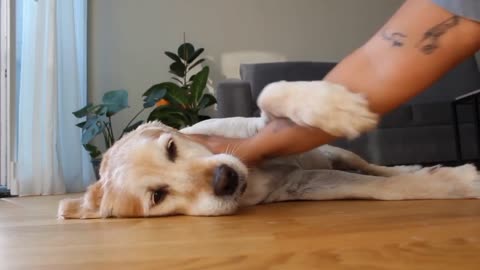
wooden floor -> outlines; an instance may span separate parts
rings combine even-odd
[[[480,269],[480,200],[448,201],[412,201],[396,202],[350,201],[282,203],[244,209],[234,216],[220,217],[176,217],[141,219],[84,220],[57,220],[55,216],[57,203],[61,197],[31,197],[0,200],[0,269],[164,269],[378,269]]]

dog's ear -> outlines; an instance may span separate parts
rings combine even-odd
[[[100,207],[104,192],[102,182],[100,181],[92,185],[88,188],[86,193],[82,198],[70,199],[64,199],[60,201],[58,212],[58,217],[68,219],[82,219],[101,218],[102,216],[100,211]]]

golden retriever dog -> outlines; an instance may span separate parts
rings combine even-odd
[[[182,214],[187,215],[212,216],[233,214],[239,207],[283,201],[302,200],[368,199],[383,200],[446,199],[480,198],[480,178],[475,167],[471,165],[456,167],[435,167],[405,166],[387,167],[370,164],[355,154],[346,150],[327,145],[299,155],[268,160],[254,168],[248,168],[231,153],[213,154],[206,147],[189,139],[188,134],[203,134],[233,137],[246,137],[254,135],[273,117],[286,117],[298,124],[319,127],[335,135],[353,138],[362,132],[375,126],[377,115],[369,111],[366,99],[339,86],[324,82],[279,82],[267,86],[257,102],[264,114],[258,118],[241,118],[211,119],[179,131],[157,122],[146,123],[128,134],[116,143],[104,154],[100,171],[101,179],[89,187],[83,197],[76,199],[65,199],[60,202],[58,217],[63,218],[150,217]],[[316,93],[305,102],[306,91]],[[298,102],[303,94],[302,108],[292,102]]]

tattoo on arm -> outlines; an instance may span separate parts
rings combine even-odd
[[[405,42],[404,42],[407,36],[407,35],[404,34],[399,32],[388,33],[387,30],[383,30],[381,34],[383,39],[391,42],[392,47],[401,47],[403,46]]]
[[[430,28],[424,33],[422,38],[415,47],[420,49],[420,51],[427,55],[432,54],[435,50],[439,48],[439,38],[452,28],[458,25],[460,21],[460,17],[455,15]],[[382,30],[381,35],[382,39],[390,42],[392,47],[403,47],[406,43],[407,35],[403,33],[386,30]]]
[[[430,54],[434,52],[439,46],[439,38],[443,35],[449,30],[453,27],[459,24],[460,18],[459,16],[453,16],[448,19],[440,23],[429,29],[424,33],[423,37],[417,45],[424,54]]]

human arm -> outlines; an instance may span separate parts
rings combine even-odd
[[[363,93],[367,98],[370,110],[381,115],[394,109],[422,91],[432,84],[450,69],[463,60],[476,52],[480,47],[480,24],[476,22],[454,15],[428,0],[408,0],[402,6],[380,30],[365,44],[343,60],[323,79],[344,86],[353,92]],[[227,144],[240,145],[238,154],[246,163],[255,163],[267,157],[288,155],[303,152],[334,140],[333,136],[319,129],[301,126],[292,123],[287,119],[274,119],[256,135],[248,139],[236,140],[221,138],[205,138],[204,143],[216,152],[222,152],[222,148]]]

